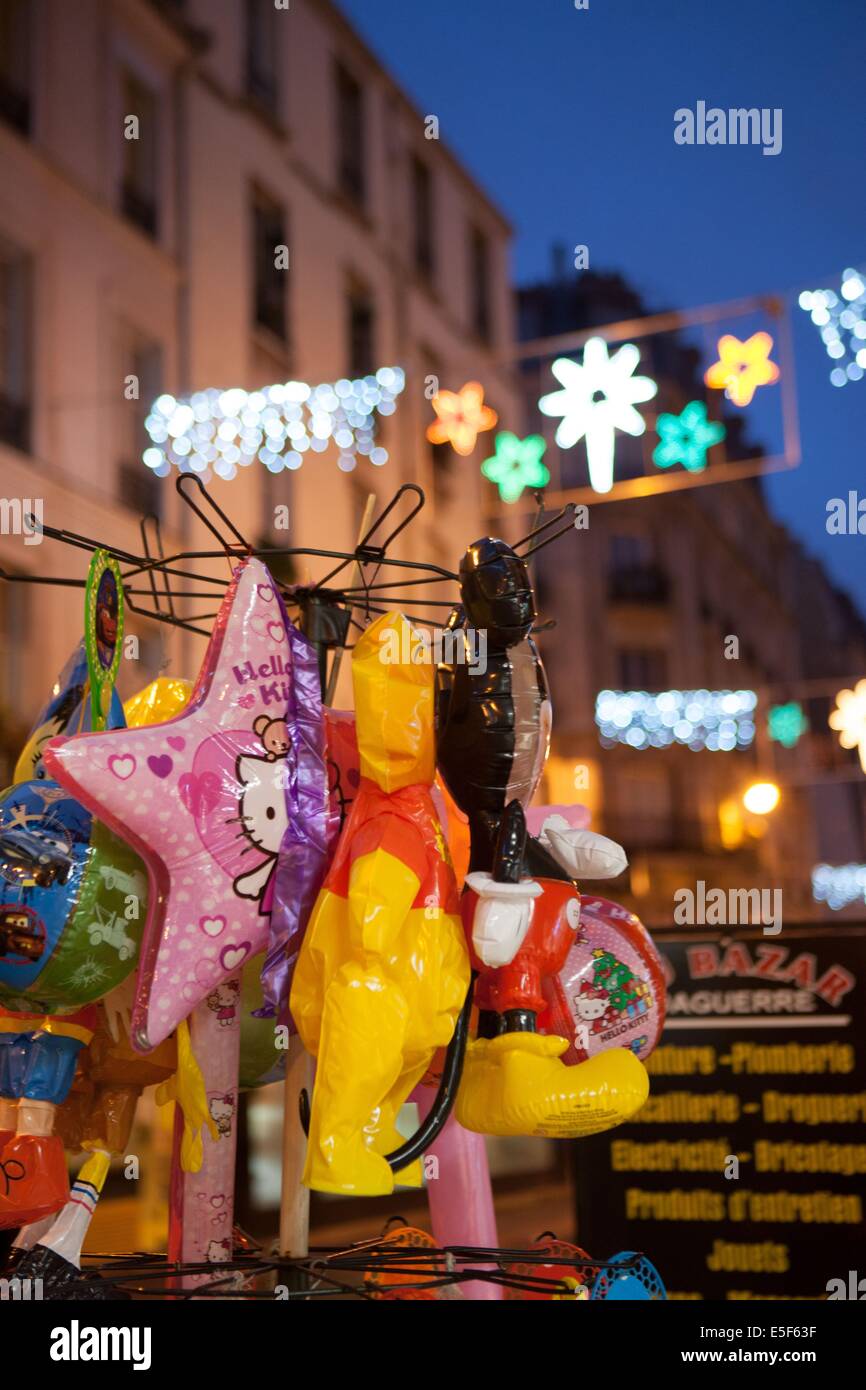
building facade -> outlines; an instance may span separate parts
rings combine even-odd
[[[407,379],[395,413],[376,427],[389,461],[379,468],[362,456],[351,475],[338,470],[334,448],[276,474],[257,463],[231,481],[205,480],[245,537],[267,544],[351,548],[370,492],[383,504],[403,482],[419,483],[428,497],[423,515],[401,539],[402,553],[455,566],[463,547],[482,530],[483,484],[477,468],[425,440],[432,392],[479,378],[504,422],[514,418],[517,397],[508,364],[512,339],[507,223],[440,140],[436,119],[416,109],[328,0],[113,0],[0,0],[0,473],[5,503],[0,563],[9,574],[84,576],[86,556],[50,539],[23,535],[22,516],[38,499],[45,523],[141,553],[141,513],[159,514],[167,553],[213,542],[176,497],[172,477],[158,478],[143,465],[144,422],[154,398],[217,387],[254,389],[292,379],[317,384],[400,366]],[[0,702],[6,763],[80,631],[80,591],[0,581]],[[132,615],[141,655],[121,668],[124,694],[143,684],[170,660],[177,673],[195,674],[201,640]],[[273,530],[278,506],[289,508],[289,532]]]

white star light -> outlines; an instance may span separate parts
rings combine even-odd
[[[550,368],[563,389],[544,395],[539,401],[539,409],[547,416],[562,416],[555,438],[559,449],[571,449],[582,437],[586,440],[590,485],[599,493],[609,492],[613,486],[615,435],[617,428],[637,438],[646,428],[642,415],[634,408],[636,403],[648,401],[657,394],[657,383],[649,377],[633,375],[640,359],[639,349],[632,344],[625,344],[610,358],[605,340],[597,336],[585,342],[582,365],[568,358],[557,358]]]
[[[830,289],[805,291],[799,295],[800,308],[810,313],[812,321],[818,329],[828,355],[835,363],[829,375],[833,386],[841,387],[849,382],[863,379],[866,374],[866,271],[848,268],[843,271],[838,293]]]

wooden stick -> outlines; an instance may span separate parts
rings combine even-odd
[[[291,1257],[303,1257],[309,1253],[309,1193],[301,1182],[306,1156],[306,1140],[300,1120],[299,1104],[301,1091],[306,1090],[308,1096],[312,1096],[313,1064],[299,1037],[293,1035],[289,1044],[284,1089],[284,1115],[282,1145],[282,1175],[279,1236],[279,1254]],[[323,694],[326,704],[334,699],[343,650],[339,647],[335,653],[327,689]],[[369,530],[376,502],[375,494],[371,493],[367,499],[358,534],[358,545]],[[361,569],[356,561],[348,588],[360,583]]]

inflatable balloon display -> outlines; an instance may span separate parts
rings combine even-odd
[[[354,649],[352,667],[361,780],[330,869],[308,925],[295,972],[289,1006],[305,1047],[318,1058],[304,1181],[317,1190],[372,1195],[392,1192],[395,1178],[385,1156],[404,1142],[396,1129],[397,1111],[427,1069],[436,1048],[449,1043],[469,985],[468,959],[459,920],[456,884],[430,791],[434,775],[434,682],[432,665],[410,658],[421,637],[400,614],[386,614],[367,628]],[[401,1172],[401,1181],[420,1182],[419,1162]]]
[[[644,1061],[659,1040],[665,1016],[665,987],[661,960],[648,932],[636,916],[605,898],[582,896],[580,925],[559,974],[546,978],[543,988],[548,1007],[539,1020],[539,1029],[571,1039],[562,1060],[576,1064],[611,1048],[627,1048]]]
[[[189,702],[193,687],[191,682],[181,678],[159,676],[123,703],[123,712],[127,727],[137,727],[162,723],[177,716]]]
[[[291,671],[287,618],[272,579],[261,561],[250,559],[238,565],[219,611],[206,656],[187,709],[174,719],[155,726],[79,736],[52,744],[45,754],[48,770],[75,796],[135,847],[147,864],[153,891],[143,941],[132,1041],[143,1052],[159,1043],[217,986],[267,945],[277,857],[287,824],[286,712]]]
[[[48,1013],[94,1001],[121,983],[135,966],[148,902],[148,885],[144,865],[132,849],[92,816],[60,786],[49,780],[35,780],[11,787],[0,798],[0,1003]]]
[[[83,638],[64,666],[53,687],[51,696],[37,717],[15,766],[13,777],[15,783],[47,777],[42,765],[42,754],[45,746],[53,738],[61,734],[89,731],[92,727],[90,694],[88,688],[88,660]],[[119,697],[113,693],[106,727],[123,727],[124,713]]]
[[[260,954],[247,963],[241,973],[241,986],[238,1007],[240,1018],[240,1056],[239,1089],[244,1090],[254,1089],[284,1079],[288,1050],[276,1046],[277,1035],[273,1017],[263,1016],[264,999],[261,980],[264,954]]]
[[[448,623],[469,644],[472,630],[488,634],[484,667],[461,660],[439,667],[437,747],[438,766],[450,793],[469,821],[471,854],[461,906],[473,970],[477,973],[478,1036],[469,1043],[456,1105],[456,1117],[465,1128],[481,1133],[571,1138],[611,1128],[636,1113],[648,1095],[648,1078],[638,1058],[621,1048],[568,1067],[563,1058],[570,1035],[540,1032],[537,1020],[545,1008],[544,983],[563,967],[580,920],[580,897],[573,880],[587,867],[591,877],[615,876],[627,863],[620,847],[554,813],[543,821],[538,839],[527,833],[526,810],[539,784],[550,741],[551,707],[542,663],[531,634],[537,613],[526,560],[502,540],[485,537],[470,546],[460,563],[461,604]]]
[[[143,926],[148,908],[147,868],[134,850],[45,774],[40,751],[38,777],[0,795],[0,1003],[48,1013],[98,1000],[115,988],[130,974],[137,962]],[[191,688],[188,682],[159,678],[115,711],[117,726],[137,725],[180,712]],[[80,691],[75,708],[81,709]]]

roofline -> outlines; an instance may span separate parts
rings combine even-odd
[[[311,0],[330,24],[338,30],[361,51],[365,59],[381,76],[392,95],[396,96],[409,113],[423,126],[424,115],[399,84],[384,63],[358,32],[333,0]],[[480,197],[489,211],[508,235],[513,236],[515,227],[446,142],[440,138],[435,142],[447,161],[461,180],[470,185],[474,193]]]

